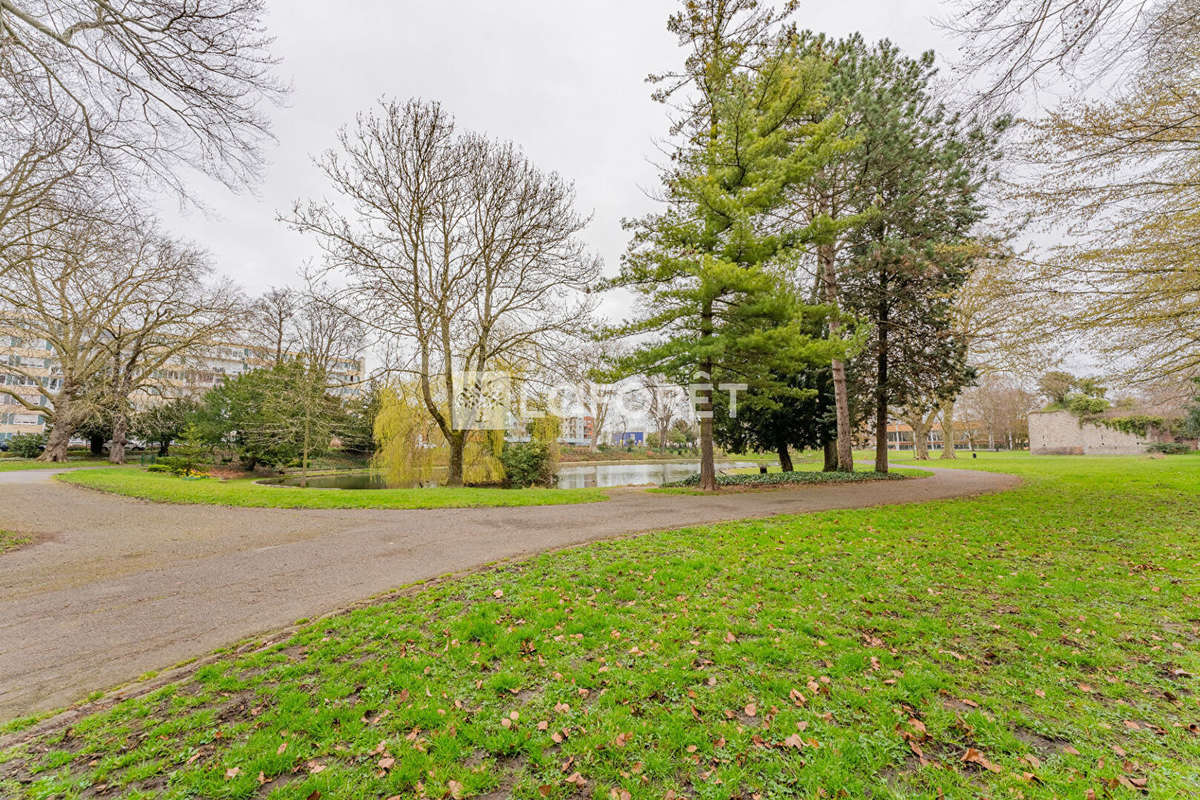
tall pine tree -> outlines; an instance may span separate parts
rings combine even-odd
[[[817,225],[774,231],[763,218],[780,206],[789,188],[810,179],[821,166],[842,154],[851,144],[837,135],[844,125],[835,115],[815,119],[817,110],[828,107],[823,90],[829,67],[822,59],[798,54],[788,29],[780,30],[780,17],[746,0],[690,2],[668,24],[691,50],[683,72],[660,78],[666,85],[656,96],[665,101],[690,93],[673,131],[681,140],[663,177],[667,210],[627,224],[634,234],[619,275],[605,285],[632,289],[642,297],[641,315],[607,332],[613,336],[642,336],[640,344],[617,364],[617,373],[663,374],[684,382],[710,383],[718,375],[746,379],[783,371],[785,364],[824,363],[844,354],[844,344],[811,335],[813,317],[824,317],[826,309],[805,304],[789,284],[783,265],[815,238]],[[711,387],[699,391],[701,489],[715,490]]]

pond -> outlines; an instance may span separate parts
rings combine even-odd
[[[610,487],[638,485],[657,485],[682,479],[699,471],[699,462],[661,462],[655,463],[594,464],[564,464],[558,470],[558,488],[577,488]],[[311,476],[307,480],[307,488],[360,490],[367,489],[402,488],[390,486],[381,474],[363,471],[357,472]],[[297,475],[260,481],[263,485],[300,486],[303,481]],[[742,461],[721,461],[716,464],[718,470],[754,466],[754,462]]]

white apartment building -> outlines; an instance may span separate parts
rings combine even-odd
[[[134,397],[135,404],[156,402],[159,397],[200,396],[228,378],[266,365],[253,348],[236,344],[218,346],[195,363],[171,365],[161,370],[159,376],[161,394]],[[0,331],[0,385],[6,390],[13,390],[37,406],[49,405],[35,387],[38,382],[52,391],[59,389],[61,375],[52,346],[43,339],[30,337],[17,330]],[[0,397],[0,443],[20,434],[37,434],[46,431],[46,416],[27,409],[5,392]],[[335,361],[329,373],[337,385],[331,392],[344,397],[356,396],[364,376],[364,364],[362,358],[343,358]],[[6,365],[20,367],[21,374],[5,369]]]

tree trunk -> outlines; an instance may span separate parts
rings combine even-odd
[[[928,443],[928,438],[930,425],[923,422],[909,422],[913,429],[914,443],[914,458],[917,460],[929,460]]]
[[[875,392],[876,410],[876,418],[875,422],[876,436],[875,472],[887,474],[888,470],[888,448],[887,435],[888,413],[888,308],[885,291],[877,309],[879,320],[877,336],[877,371]],[[886,274],[881,277],[886,281]]]
[[[71,428],[67,425],[56,424],[49,432],[45,448],[37,460],[49,462],[66,462],[68,458],[68,447],[71,436]]]
[[[786,472],[791,472],[795,470],[791,459],[789,450],[787,444],[780,444],[777,449],[780,463],[781,471]]]
[[[713,437],[713,422],[711,418],[700,419],[700,444],[701,454],[700,489],[704,491],[717,491],[717,486],[715,472]],[[711,399],[707,404],[711,410]]]
[[[164,457],[168,456],[171,439],[167,438],[159,441],[158,452],[158,457]]]
[[[831,367],[835,398],[837,433],[837,466],[839,471],[853,472],[852,437],[848,403],[848,394],[844,361],[836,359],[831,362]],[[825,302],[832,307],[836,316],[838,308],[838,288],[836,272],[834,248],[832,244],[818,246],[818,258],[822,268]],[[838,338],[841,325],[839,320],[834,316],[830,318],[829,326],[831,338]]]
[[[449,452],[448,475],[446,485],[452,487],[463,487],[463,475],[465,440],[465,431],[454,431],[448,440]]]
[[[301,473],[301,487],[307,487],[307,483],[311,433],[311,426],[310,409],[306,407],[304,426],[304,432],[302,446]]]
[[[700,479],[699,488],[703,491],[717,491],[713,446],[713,422],[712,418],[713,406],[713,363],[711,358],[702,360],[701,367],[708,389],[701,390],[698,412],[700,433]],[[712,338],[713,328],[713,311],[711,301],[706,300],[701,313],[701,339],[706,340]]]
[[[836,451],[835,440],[831,439],[826,439],[823,443],[823,455],[824,459],[823,468],[823,472],[830,472],[837,471],[837,455]]]
[[[114,414],[113,423],[113,431],[109,454],[109,462],[115,464],[126,464],[126,451],[128,428],[128,418],[123,410],[119,410]]]
[[[956,459],[955,445],[956,441],[956,431],[954,423],[954,416],[955,404],[953,400],[948,400],[943,404],[941,413],[942,421],[943,446],[941,455],[941,459]]]
[[[92,456],[99,457],[103,455],[104,436],[97,434],[92,434],[89,438],[89,451]]]

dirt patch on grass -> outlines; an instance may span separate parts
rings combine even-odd
[[[1020,727],[1014,730],[1014,734],[1017,739],[1030,746],[1033,751],[1040,757],[1046,757],[1052,754],[1064,752],[1071,744],[1068,740],[1058,737],[1048,736],[1024,727]]]

